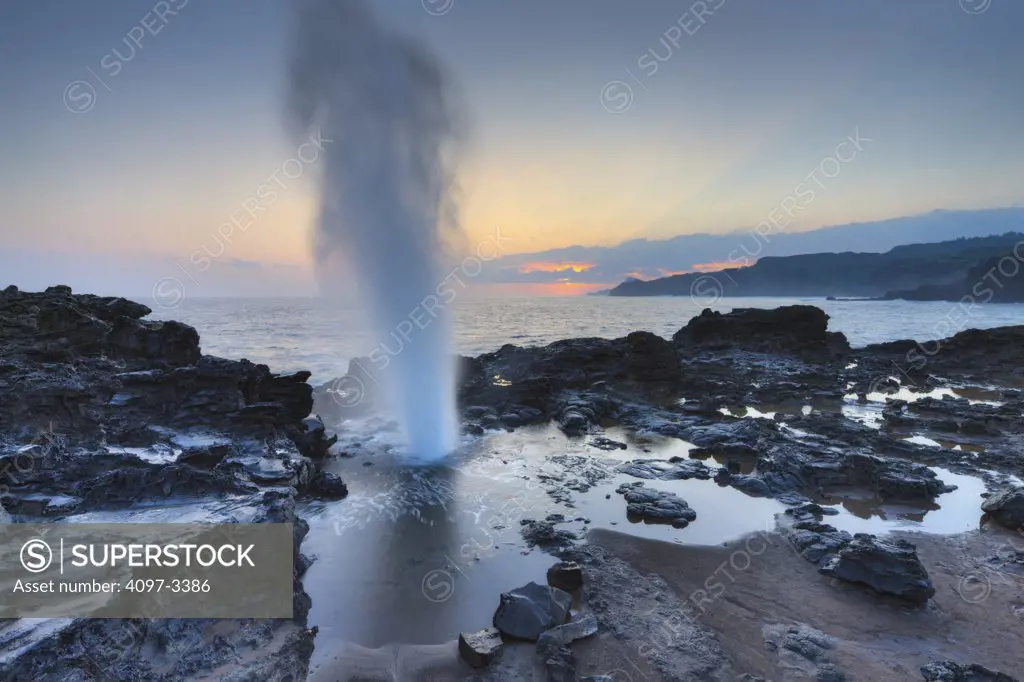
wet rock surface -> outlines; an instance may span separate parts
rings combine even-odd
[[[634,483],[621,485],[616,491],[624,497],[627,503],[627,517],[631,519],[657,523],[668,523],[677,528],[684,528],[697,519],[697,514],[683,499],[672,493],[648,488],[641,483]]]
[[[683,348],[726,348],[765,352],[803,354],[840,354],[850,351],[844,335],[827,332],[828,316],[820,309],[813,306],[795,305],[770,310],[756,309],[737,309],[725,314],[706,309],[672,337],[675,344]]]
[[[818,570],[822,573],[846,581],[867,586],[879,593],[893,596],[917,604],[924,604],[934,595],[935,591],[927,572],[917,555],[915,546],[904,539],[886,540],[863,534],[857,534],[853,539],[825,561]]]
[[[475,668],[484,668],[500,657],[503,647],[500,631],[492,627],[473,633],[460,633],[458,643],[459,654],[471,666]]]
[[[527,641],[537,641],[544,632],[556,626],[564,624],[568,618],[572,597],[566,591],[532,582],[524,586],[501,595],[500,604],[494,616],[494,627],[506,636]]]
[[[524,519],[521,522],[521,533],[527,545],[531,547],[540,547],[548,549],[557,549],[569,546],[579,538],[575,532],[555,527],[559,521]]]
[[[995,493],[986,498],[982,505],[982,510],[1002,526],[1015,530],[1024,528],[1024,486]]]
[[[584,579],[582,569],[577,562],[560,562],[548,569],[547,574],[548,585],[569,592],[574,592],[582,587]]]
[[[848,679],[839,667],[830,659],[835,643],[835,638],[804,624],[787,626],[777,625],[764,626],[763,631],[766,649],[777,656],[782,667],[792,671],[799,671],[809,679],[819,682],[843,682]]]
[[[683,480],[693,478],[706,480],[712,477],[711,470],[702,462],[698,461],[668,462],[661,460],[638,460],[618,466],[617,472],[638,478],[654,480]]]
[[[14,522],[72,521],[84,513],[131,512],[142,520],[173,521],[181,511],[195,510],[189,521],[293,523],[295,528],[294,618],[290,620],[242,621],[159,620],[131,621],[68,619],[55,628],[16,620],[0,623],[0,677],[4,679],[86,680],[197,679],[218,670],[218,680],[302,678],[307,668],[315,634],[305,627],[310,604],[298,578],[309,562],[298,550],[308,526],[295,514],[295,501],[317,479],[321,490],[337,494],[340,482],[317,478],[312,456],[323,452],[324,431],[305,421],[314,406],[308,373],[276,375],[263,365],[202,355],[196,330],[181,323],[146,321],[150,308],[126,299],[74,293],[68,287],[53,287],[40,294],[7,289],[0,293],[0,463],[7,466],[0,497],[4,516]]]
[[[603,548],[595,545],[585,545],[573,549],[566,557],[579,563],[587,573],[590,596],[588,603],[602,631],[606,631],[621,644],[626,655],[635,657],[639,651],[643,660],[665,680],[703,679],[724,682],[738,678],[715,635],[700,623],[697,609],[670,589],[662,577],[642,572]],[[619,661],[618,669],[625,670]]]
[[[997,672],[976,664],[961,665],[952,661],[937,661],[926,665],[921,668],[921,673],[927,682],[1017,682],[1017,678],[1003,673]]]
[[[818,564],[829,555],[833,555],[852,541],[853,537],[848,532],[838,530],[833,526],[810,519],[805,519],[794,523],[791,528],[790,540],[804,558],[813,563]]]
[[[566,646],[576,641],[596,634],[599,626],[596,617],[592,614],[588,614],[572,622],[557,626],[543,633],[538,640],[538,645],[546,645],[551,644],[559,646]]]
[[[1022,472],[1024,394],[998,382],[1020,373],[999,363],[1020,363],[1022,331],[994,330],[954,339],[905,376],[891,369],[918,345],[909,342],[852,350],[817,309],[800,306],[776,311],[705,312],[669,341],[643,332],[619,339],[574,339],[539,348],[505,347],[477,358],[460,358],[459,400],[465,434],[513,431],[549,422],[567,436],[536,477],[564,517],[537,508],[517,526],[527,546],[578,564],[548,577],[550,584],[570,589],[588,572],[581,596],[598,629],[575,644],[576,634],[592,630],[587,616],[568,623],[568,601],[545,605],[536,583],[498,608],[506,628],[526,634],[550,679],[574,679],[586,670],[587,651],[610,643],[626,652],[655,649],[643,660],[664,679],[757,679],[734,669],[718,638],[664,580],[588,544],[568,511],[596,485],[610,484],[597,496],[622,494],[630,517],[686,527],[697,515],[679,495],[661,491],[677,485],[722,486],[721,494],[774,498],[789,507],[786,533],[797,554],[833,575],[918,604],[930,598],[929,565],[898,540],[851,535],[828,523],[839,500],[867,498],[872,506],[901,505],[929,511],[952,489],[932,467],[985,476],[991,490],[1005,489]],[[307,372],[278,376],[262,365],[201,355],[196,332],[183,324],[144,321],[149,309],[126,300],[81,296],[59,288],[43,294],[3,293],[0,304],[0,460],[22,472],[4,495],[0,521],[57,520],[81,514],[186,500],[209,510],[211,519],[268,521],[293,516],[296,497],[345,498],[348,485],[320,467],[333,458],[372,450],[335,446],[340,420],[370,413],[374,398],[369,362],[351,364],[348,376],[310,389]],[[214,675],[224,665],[241,666],[226,679],[302,679],[314,639],[304,625],[309,602],[296,581],[296,620],[232,624],[224,636],[193,620],[149,623],[138,650],[101,664],[78,662],[84,649],[60,648],[110,625],[70,623],[56,634],[37,631],[24,653],[1,665],[0,675],[43,679],[65,668],[84,681],[104,673],[115,679],[145,679],[159,668],[175,680]],[[788,623],[764,635],[765,659],[822,680],[856,679],[823,632]],[[993,520],[1011,527],[1019,519],[1016,497],[996,494],[984,501]],[[660,459],[646,445],[656,439],[680,441],[688,454]],[[982,399],[923,393],[955,390],[968,379],[988,387]],[[468,632],[466,644],[483,659],[494,637]],[[517,665],[506,652],[488,672],[500,678]],[[868,601],[859,590],[841,591],[797,561],[831,591]],[[16,641],[7,622],[0,625],[0,641]],[[296,552],[297,578],[312,561]]]

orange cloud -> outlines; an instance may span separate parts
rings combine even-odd
[[[614,284],[602,283],[580,283],[564,281],[550,283],[505,283],[483,284],[479,287],[486,292],[503,295],[558,296],[584,295],[593,292],[611,288]]]
[[[539,261],[541,262],[532,262],[519,266],[518,271],[523,274],[535,272],[546,272],[555,273],[569,271],[576,273],[584,272],[594,267],[594,263],[568,262],[559,262],[561,263]]]
[[[730,261],[728,262],[720,262],[698,263],[691,266],[694,272],[716,272],[728,269],[732,269],[752,265],[754,261],[739,263]]]

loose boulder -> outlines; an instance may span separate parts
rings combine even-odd
[[[321,470],[314,475],[310,484],[310,491],[315,495],[327,499],[336,500],[344,498],[348,495],[348,489],[341,477],[333,473]]]
[[[570,594],[560,589],[531,582],[525,586],[501,594],[499,606],[494,616],[493,625],[504,635],[522,640],[537,641],[541,634],[550,629],[566,622],[570,610],[572,599]]]
[[[918,558],[915,545],[903,540],[883,540],[867,534],[856,534],[853,539],[834,555],[827,558],[819,569],[820,573],[850,582],[865,585],[880,593],[894,596],[916,604],[924,604],[934,595],[935,591],[926,570]]]
[[[458,647],[461,657],[471,666],[475,668],[483,668],[499,658],[503,649],[503,645],[499,631],[494,627],[484,629],[474,633],[460,633]]]
[[[567,592],[572,592],[581,588],[583,584],[583,574],[582,569],[577,562],[566,561],[554,565],[547,570],[547,580],[549,585]]]
[[[991,516],[996,522],[1005,527],[1012,529],[1024,528],[1024,488],[1018,487],[990,495],[982,504],[982,510]]]

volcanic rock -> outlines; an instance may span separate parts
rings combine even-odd
[[[310,483],[310,489],[313,494],[326,499],[336,500],[344,498],[348,495],[348,490],[347,486],[337,474],[321,470],[314,475]]]
[[[926,682],[1017,682],[1017,679],[1006,674],[994,671],[977,664],[961,665],[949,660],[928,663],[920,669]]]
[[[48,625],[45,632],[13,621],[0,624],[0,630],[19,633],[17,647],[6,647],[0,666],[0,679],[91,679],[101,669],[120,679],[220,677],[229,665],[233,679],[303,679],[307,673],[314,633],[305,626],[310,603],[299,579],[309,562],[298,551],[309,526],[295,515],[295,499],[315,474],[302,436],[312,404],[307,372],[276,376],[264,365],[202,355],[196,330],[178,322],[145,320],[149,307],[123,298],[74,294],[68,286],[56,286],[38,294],[9,287],[0,292],[0,465],[13,459],[17,476],[5,476],[2,505],[25,522],[38,522],[135,507],[132,513],[171,522],[180,517],[220,523],[291,523],[293,527],[293,619],[218,621],[215,632],[207,619],[136,620],[70,619]],[[132,626],[130,649],[123,646],[127,624]]]
[[[484,629],[474,633],[459,633],[458,648],[461,656],[469,665],[475,668],[484,668],[498,658],[502,653],[503,645],[499,631],[494,627]]]
[[[548,642],[538,644],[537,650],[544,664],[547,673],[546,678],[548,682],[576,682],[577,677],[575,657],[570,647],[566,645],[559,645]]]
[[[673,341],[679,349],[710,348],[744,349],[749,351],[798,354],[815,353],[848,352],[850,347],[843,334],[827,332],[828,316],[819,308],[802,304],[771,309],[742,308],[724,314],[705,308],[700,315],[692,319],[673,336]]]
[[[757,469],[759,474],[774,492],[828,490],[834,488],[862,487],[872,491],[883,500],[907,502],[932,501],[937,495],[956,489],[943,483],[931,469],[924,465],[880,456],[866,449],[842,447],[786,439],[770,445],[757,459]]]
[[[538,645],[552,644],[561,646],[568,645],[577,640],[594,635],[598,630],[598,622],[594,614],[588,614],[577,620],[557,626],[543,633],[538,640]]]
[[[547,581],[550,586],[569,592],[573,592],[579,589],[583,584],[583,574],[582,569],[578,563],[569,561],[564,561],[550,567],[547,572]]]
[[[882,540],[866,534],[857,534],[851,542],[825,561],[819,569],[820,573],[851,582],[865,585],[880,593],[894,596],[918,604],[924,604],[936,593],[926,571],[918,558],[915,546],[904,540]]]
[[[636,460],[618,466],[616,470],[620,473],[647,480],[684,480],[694,478],[707,481],[712,475],[711,470],[703,462],[691,460],[684,460],[677,462],[670,462],[662,460]]]
[[[852,541],[853,537],[845,531],[840,531],[830,525],[821,523],[813,519],[797,521],[793,524],[790,539],[801,555],[810,562],[817,564],[825,557],[840,550]]]
[[[577,535],[571,531],[555,528],[555,522],[544,520],[540,521],[532,519],[521,519],[520,523],[522,527],[520,532],[528,546],[553,547],[564,547],[571,544],[578,539]]]
[[[697,518],[697,514],[683,499],[672,493],[652,489],[644,487],[643,483],[622,484],[615,492],[623,495],[627,503],[627,517],[631,519],[639,519],[651,522],[669,523],[677,528],[684,528]]]
[[[525,586],[501,594],[499,606],[494,616],[493,625],[506,636],[536,642],[543,632],[566,622],[573,599],[570,594],[560,589],[531,582]]]
[[[1024,487],[1017,487],[993,494],[986,498],[981,507],[983,511],[990,515],[996,522],[1005,527],[1015,530],[1024,528]]]

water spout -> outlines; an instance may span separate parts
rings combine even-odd
[[[417,42],[383,27],[362,0],[303,0],[298,3],[297,32],[290,79],[289,114],[300,136],[317,127],[325,140],[319,217],[314,241],[317,266],[322,270],[341,259],[358,281],[360,295],[379,341],[370,357],[375,367],[366,368],[386,384],[386,394],[404,427],[412,454],[433,461],[447,453],[455,443],[454,379],[449,302],[439,296],[447,247],[456,241],[459,230],[451,194],[459,127],[447,74],[430,52]]]

